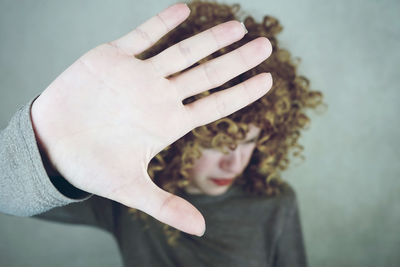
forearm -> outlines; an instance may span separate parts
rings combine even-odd
[[[0,203],[0,212],[18,216],[31,216],[46,211],[55,207],[66,205],[73,202],[82,201],[90,197],[90,195],[84,199],[74,199],[61,193],[56,186],[50,179],[48,174],[56,174],[57,172],[45,163],[42,158],[35,136],[30,115],[30,109],[34,99],[33,99],[18,110],[14,115],[5,129],[0,132]],[[51,175],[51,177],[59,177],[56,175]]]

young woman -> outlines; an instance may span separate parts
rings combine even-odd
[[[36,172],[20,199],[13,201],[12,185],[4,189],[3,198],[10,200],[7,207],[2,205],[3,212],[61,222],[92,225],[107,231],[114,236],[119,246],[125,266],[307,266],[295,191],[281,179],[280,172],[288,167],[290,152],[295,149],[293,156],[298,156],[303,147],[297,143],[301,129],[308,125],[309,121],[304,109],[317,107],[322,102],[322,93],[310,90],[307,78],[298,75],[289,52],[279,47],[276,35],[283,29],[275,18],[266,15],[260,24],[249,15],[243,20],[247,33],[239,40],[227,46],[222,41],[238,32],[239,28],[224,32],[215,25],[241,19],[239,5],[228,5],[202,1],[189,2],[190,16],[147,50],[135,56],[143,61],[151,59],[172,47],[178,47],[181,54],[189,58],[200,51],[194,51],[182,41],[210,29],[209,33],[214,39],[209,45],[222,48],[196,62],[184,71],[168,72],[168,81],[175,85],[173,91],[166,91],[165,97],[172,93],[187,95],[182,103],[193,108],[207,98],[207,105],[202,105],[204,114],[217,113],[214,120],[197,113],[197,127],[183,135],[150,158],[147,170],[150,178],[157,186],[191,203],[204,217],[208,230],[198,237],[188,234],[198,228],[199,216],[179,199],[170,195],[161,202],[147,191],[143,180],[130,180],[115,188],[111,177],[119,170],[117,162],[134,163],[136,159],[128,157],[135,146],[126,146],[124,140],[114,139],[111,146],[120,148],[118,158],[100,161],[106,157],[101,144],[69,154],[71,145],[93,143],[103,137],[107,128],[97,124],[92,137],[73,142],[71,138],[66,141],[60,130],[57,142],[44,142],[46,131],[31,124],[30,111],[32,106],[32,119],[46,109],[33,109],[33,100],[21,109],[9,127],[25,127],[26,134],[23,138],[28,150],[26,160]],[[252,90],[266,86],[250,77],[270,72],[274,82],[267,94],[257,99]],[[167,114],[160,114],[159,134],[168,133],[189,120],[175,121],[167,120]],[[272,46],[272,55],[265,61],[265,49],[252,50],[245,45],[261,43],[259,36],[268,38]],[[128,52],[129,37],[96,51],[104,53],[112,46],[122,53]],[[76,158],[80,160],[80,166],[93,164],[94,160],[85,161],[88,154],[96,160],[98,171],[87,172],[77,169]],[[223,98],[222,90],[240,84],[245,91],[230,98]],[[149,61],[158,74],[167,73],[160,63],[164,58]],[[134,144],[154,140],[152,134],[136,139],[132,129],[132,140]],[[105,104],[104,109],[119,122],[122,116]],[[135,33],[150,41],[152,33],[143,28]],[[234,113],[228,113],[229,106],[240,107],[241,103],[252,103]],[[162,97],[154,95],[153,107],[164,105]],[[115,195],[136,197],[136,206]],[[59,105],[79,100],[69,100],[67,91],[60,99]],[[107,177],[109,182],[109,190],[100,190],[99,181],[106,181]],[[70,79],[67,75],[61,82],[72,82],[79,87],[83,81]],[[80,65],[92,71],[94,65],[87,64],[92,61],[81,60]],[[154,112],[148,108],[141,119],[152,118]],[[68,151],[61,154],[52,147],[57,145]],[[216,110],[210,100],[212,95],[221,97],[212,98],[219,104]],[[224,61],[223,55],[228,54],[237,61]],[[176,58],[172,65],[185,62],[186,58]],[[68,169],[61,164],[62,159],[74,166]],[[41,105],[52,94],[50,89],[42,99]],[[172,22],[160,15],[166,28]],[[191,83],[193,75],[195,69],[200,79]],[[213,88],[204,92],[199,88],[205,84]],[[174,208],[179,210],[173,219],[169,214]],[[36,202],[32,203],[33,195],[41,195]],[[195,226],[184,224],[179,222],[192,221]],[[80,136],[78,131],[73,132],[71,123],[70,133]],[[137,81],[146,82],[144,78],[136,76]],[[116,90],[112,92],[116,98],[121,91]],[[30,206],[25,213],[21,205]],[[143,86],[141,94],[149,94]],[[207,50],[201,44],[196,49]],[[87,57],[96,58],[92,52]],[[261,64],[254,63],[262,57]],[[138,101],[135,105],[147,105]],[[238,76],[229,80],[233,73]],[[143,126],[139,122],[135,128]]]

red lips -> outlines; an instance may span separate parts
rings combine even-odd
[[[229,179],[223,179],[215,178],[211,178],[211,181],[215,183],[216,185],[220,186],[224,186],[228,185],[232,183],[234,179],[233,178]]]

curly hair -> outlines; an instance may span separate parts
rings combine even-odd
[[[163,150],[150,161],[148,169],[149,175],[157,185],[165,190],[174,194],[180,194],[185,186],[189,185],[188,170],[192,168],[196,159],[201,156],[201,148],[215,148],[226,154],[225,148],[235,149],[238,141],[243,140],[249,130],[248,124],[253,124],[261,129],[260,135],[249,163],[247,167],[234,183],[242,187],[245,191],[258,195],[274,196],[280,194],[285,183],[281,178],[280,172],[288,167],[290,154],[289,150],[293,151],[293,155],[305,159],[301,154],[304,148],[297,142],[300,135],[300,129],[307,129],[310,119],[305,113],[305,109],[310,108],[314,109],[323,104],[323,96],[321,92],[309,90],[310,83],[307,78],[296,74],[297,60],[293,60],[289,52],[279,47],[276,35],[282,31],[282,27],[276,18],[264,15],[262,23],[257,23],[253,17],[240,12],[240,4],[229,5],[217,3],[214,1],[194,0],[188,3],[191,13],[187,19],[157,42],[152,48],[142,53],[138,58],[145,59],[152,57],[169,47],[181,41],[219,24],[232,20],[243,21],[248,31],[246,35],[240,40],[219,50],[197,62],[186,70],[193,68],[207,61],[227,53],[261,36],[268,38],[272,45],[273,50],[269,58],[260,64],[218,87],[188,98],[184,100],[182,104],[187,104],[218,91],[231,87],[248,79],[259,73],[270,72],[273,78],[273,86],[266,95],[242,109],[226,117],[206,125],[196,128]],[[169,244],[175,245],[181,231],[164,224],[163,229]],[[129,211],[137,219],[148,220],[150,216],[139,210],[130,207]],[[181,71],[171,76],[179,75]],[[243,20],[242,15],[247,15]]]

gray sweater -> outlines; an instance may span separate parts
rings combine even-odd
[[[255,196],[245,192],[236,186],[232,186],[225,194],[214,197],[202,195],[179,194],[194,205],[204,216],[207,227],[204,237],[193,236],[182,232],[177,247],[168,246],[163,230],[164,224],[149,216],[148,228],[141,219],[136,219],[128,212],[129,208],[115,201],[85,192],[71,185],[62,177],[49,177],[44,166],[35,138],[30,114],[31,106],[37,95],[16,112],[5,129],[0,132],[0,212],[17,216],[30,216],[34,218],[74,224],[90,225],[106,231],[113,235],[118,244],[125,266],[281,266],[307,266],[307,262],[295,192],[288,184],[285,188],[284,193],[276,197]]]

